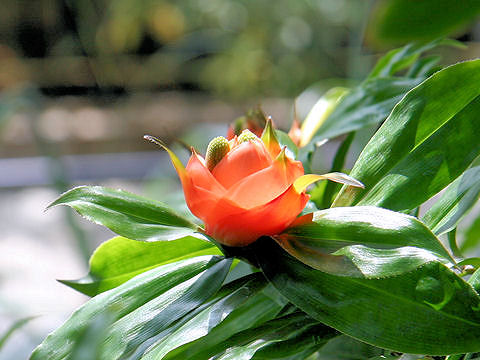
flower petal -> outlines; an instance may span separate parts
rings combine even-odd
[[[268,203],[283,193],[293,182],[297,178],[303,175],[304,171],[302,163],[298,161],[292,160],[284,155],[284,150],[281,151],[283,155],[278,158],[268,167],[247,177],[233,185],[224,196],[245,209],[250,209],[257,206]]]
[[[246,141],[235,146],[215,167],[212,172],[213,175],[222,186],[226,189],[228,189],[237,182],[251,174],[261,170],[269,166],[272,162],[271,157],[261,141]]]
[[[205,161],[202,156],[198,155],[194,150],[193,153],[188,162],[186,169],[187,176],[191,179],[193,185],[215,193],[219,196],[223,195],[226,191],[224,187],[218,182],[206,166]]]
[[[292,185],[285,192],[275,199],[268,203],[248,210],[242,209],[238,207],[232,202],[227,199],[222,199],[206,221],[206,233],[212,236],[220,242],[229,246],[244,246],[249,244],[264,235],[273,235],[278,234],[288,227],[295,219],[305,206],[310,196],[304,193],[298,194]]]

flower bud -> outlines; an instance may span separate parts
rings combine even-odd
[[[225,155],[229,152],[230,148],[228,140],[224,137],[220,136],[211,140],[207,148],[206,157],[206,163],[208,170],[212,171],[215,166],[223,159]]]
[[[245,142],[252,140],[259,140],[259,138],[249,130],[248,129],[244,129],[238,138],[238,143],[242,143]]]

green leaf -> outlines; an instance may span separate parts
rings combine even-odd
[[[95,251],[90,259],[90,267],[88,275],[78,280],[61,280],[61,282],[87,295],[92,296],[116,287],[141,273],[159,266],[184,259],[202,255],[221,255],[220,250],[211,243],[192,237],[187,237],[166,242],[140,242],[121,237],[115,237],[100,245]]]
[[[205,336],[214,331],[219,324],[222,325],[237,308],[244,306],[250,300],[258,295],[267,284],[265,280],[261,274],[257,273],[237,280],[223,287],[216,296],[206,304],[202,305],[193,311],[193,316],[190,314],[179,324],[174,325],[172,330],[167,334],[163,334],[148,342],[138,353],[142,360],[148,360],[163,359],[166,354],[175,349],[183,345],[194,341]]]
[[[116,288],[101,294],[93,298],[80,308],[58,329],[47,337],[44,341],[32,354],[31,360],[48,359],[52,360],[63,359],[70,354],[79,335],[85,332],[88,327],[106,311],[111,311],[111,325],[101,347],[102,355],[98,358],[112,360],[131,355],[146,342],[171,328],[173,324],[198,307],[217,292],[225,278],[232,261],[215,256],[202,256],[165,265],[143,273]]]
[[[480,192],[480,165],[466,171],[447,187],[441,198],[426,212],[422,219],[425,224],[436,234],[443,234],[455,228],[464,215],[470,210],[478,199]]]
[[[343,187],[335,201],[333,206],[348,206],[353,204],[372,205],[406,212],[415,208],[437,193],[460,175],[480,153],[478,114],[480,110],[480,59],[454,65],[436,73],[408,93],[396,106],[388,118],[362,151],[350,175],[365,184],[365,190]]]
[[[360,277],[382,277],[396,275],[413,269],[424,263],[436,260],[439,261],[454,262],[450,255],[440,242],[425,225],[412,216],[394,212],[382,208],[357,206],[359,207],[332,208],[315,212],[311,221],[288,229],[274,238],[289,254],[314,268],[333,274]]]
[[[394,106],[403,96],[408,91],[420,83],[425,78],[388,77],[368,79],[345,95],[340,102],[318,130],[311,144],[321,140],[331,138],[363,128],[383,121],[388,115]]]
[[[48,208],[58,205],[67,205],[73,208],[81,215],[91,221],[108,228],[116,233],[129,239],[145,241],[172,240],[192,235],[198,226],[178,215],[164,204],[120,190],[115,190],[97,186],[81,186],[68,191],[48,206]]]
[[[269,320],[277,315],[282,307],[264,294],[263,289],[268,284],[261,273],[245,277],[250,280],[247,282],[243,279],[236,280],[233,284],[240,282],[245,283],[242,287],[235,286],[237,290],[229,293],[203,310],[189,321],[169,336],[152,345],[144,358],[145,360],[162,358],[171,359],[207,359],[213,356],[221,349],[225,340],[237,333]]]
[[[208,359],[224,350],[225,341],[236,334],[248,329],[256,327],[267,321],[274,319],[284,307],[286,301],[279,303],[269,296],[269,292],[277,290],[272,289],[271,290],[258,292],[252,295],[225,318],[221,323],[211,329],[207,335],[173,350],[166,355],[165,359],[171,360],[204,359]],[[255,277],[261,276],[268,290],[272,285],[268,284],[261,273],[257,273]]]
[[[264,237],[257,245],[256,253],[258,262],[267,278],[288,300],[314,318],[350,336],[375,346],[410,353],[439,355],[479,351],[478,334],[480,330],[480,298],[473,288],[440,263],[436,262],[427,263],[413,271],[397,276],[379,279],[366,279],[332,275],[316,270],[292,258],[272,241]]]
[[[326,326],[320,324],[315,320],[301,312],[297,312],[272,320],[257,327],[243,331],[227,340],[222,344],[224,349],[222,354],[214,358],[220,360],[225,360],[229,359],[234,360],[263,359],[277,359],[285,357],[304,349],[295,348],[296,345],[304,347],[315,347],[309,352],[312,352],[319,348],[329,339],[337,335],[334,330]],[[300,338],[308,344],[302,344],[297,340]],[[279,342],[284,342],[281,344],[276,344]]]
[[[341,87],[334,87],[326,92],[314,105],[304,120],[301,125],[301,131],[300,146],[304,146],[308,144],[327,119],[338,104],[349,91],[349,89]]]
[[[288,134],[280,130],[275,130],[275,134],[282,149],[285,145],[287,148],[287,155],[289,151],[290,152],[289,156],[293,158],[297,158],[298,153],[298,149],[297,147],[288,135]]]
[[[380,2],[376,9],[372,12],[368,30],[368,36],[375,39],[380,42],[392,44],[403,43],[418,40],[430,40],[439,37],[448,35],[463,28],[475,19],[480,13],[480,5],[478,1],[474,0],[465,0],[458,2],[447,0],[424,0],[420,1],[398,0],[393,0],[385,2]]]
[[[313,144],[321,140],[331,138],[370,126],[385,120],[397,102],[410,90],[419,84],[429,75],[438,58],[418,59],[421,54],[438,46],[445,45],[460,47],[462,43],[452,40],[439,39],[428,43],[409,44],[401,48],[392,50],[380,59],[365,81],[348,92],[334,109],[315,134],[314,139],[311,144],[302,150],[302,159],[305,158],[304,152],[313,151]],[[411,66],[406,76],[396,76],[398,72],[406,69]]]
[[[478,293],[480,293],[480,268],[476,270],[469,279],[468,282],[477,292]]]
[[[319,350],[320,359],[325,360],[360,360],[373,358],[375,356],[383,355],[384,350],[372,346],[347,336],[343,335],[332,339],[324,346]]]
[[[399,48],[390,51],[379,60],[368,76],[367,79],[392,76],[398,72],[407,68],[413,64],[413,68],[409,70],[408,76],[412,78],[415,73],[423,74],[425,72],[416,70],[418,66],[415,62],[421,54],[434,48],[439,46],[446,45],[458,47],[464,47],[464,45],[456,40],[444,39],[439,39],[426,43],[411,43]]]

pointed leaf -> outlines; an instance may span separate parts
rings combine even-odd
[[[334,206],[346,206],[354,204],[373,205],[400,211],[412,210],[437,193],[461,174],[480,153],[478,114],[480,110],[480,59],[457,64],[436,73],[408,93],[394,109],[389,117],[365,147],[355,165],[350,175],[365,184],[365,190],[354,188],[343,188],[334,202]]]
[[[198,226],[177,214],[164,204],[120,190],[115,190],[98,186],[82,186],[69,190],[48,206],[48,208],[58,205],[67,205],[73,208],[81,215],[91,221],[104,226],[122,236],[135,240],[147,241],[170,240],[178,239],[193,234]]]
[[[311,221],[302,221],[301,224],[290,228],[274,238],[288,253],[304,263],[328,273],[358,277],[385,277],[412,270],[422,264],[434,260],[455,263],[450,255],[440,242],[431,232],[428,228],[414,217],[380,208],[359,206],[357,207],[333,208],[315,212]],[[362,247],[355,247],[351,245],[362,245]]]
[[[452,183],[447,188],[440,199],[426,212],[422,219],[429,228],[435,233],[439,235],[447,232],[455,228],[464,215],[471,209],[478,199],[480,194],[480,165],[466,171]]]
[[[80,308],[58,329],[47,337],[42,344],[37,347],[31,356],[32,360],[42,359],[59,360],[64,358],[70,354],[77,339],[87,328],[107,310],[111,313],[111,322],[101,348],[102,353],[99,358],[112,360],[126,357],[131,355],[146,342],[168,330],[174,323],[196,308],[217,292],[221,285],[230,267],[231,261],[213,256],[202,256],[158,267],[137,276],[116,288],[99,295],[93,298]]]
[[[471,286],[441,264],[433,262],[424,265],[411,272],[397,276],[380,279],[365,279],[331,275],[311,268],[294,259],[266,237],[263,242],[258,242],[256,252],[258,261],[266,277],[287,299],[314,318],[352,337],[376,346],[402,352],[438,355],[479,351],[478,334],[480,330],[480,298]]]
[[[89,296],[94,296],[100,293],[118,286],[141,273],[159,266],[184,259],[202,255],[221,255],[220,250],[211,243],[194,237],[187,237],[166,242],[140,242],[121,237],[115,237],[100,245],[95,251],[90,259],[90,267],[88,275],[78,280],[61,280],[61,282]]]

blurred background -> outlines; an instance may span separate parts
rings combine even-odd
[[[86,298],[54,280],[79,278],[87,273],[89,256],[98,244],[112,236],[108,230],[87,222],[68,209],[54,209],[44,213],[45,207],[63,191],[80,184],[101,185],[124,189],[172,204],[183,204],[178,181],[165,153],[141,138],[145,134],[152,134],[170,143],[176,138],[203,150],[211,137],[226,134],[228,124],[259,103],[279,128],[288,129],[292,121],[294,101],[301,120],[319,97],[332,86],[353,86],[364,78],[379,57],[388,50],[412,41],[424,41],[446,36],[465,42],[467,49],[447,48],[438,50],[444,64],[480,57],[480,6],[477,0],[464,0],[460,3],[444,0],[414,2],[406,0],[278,0],[274,2],[265,0],[3,0],[0,15],[0,359],[23,359],[51,331],[60,325]],[[335,146],[334,139],[317,160],[317,171],[328,169]],[[357,138],[350,164],[373,130],[369,129]],[[175,150],[186,159],[187,153],[178,145]]]

